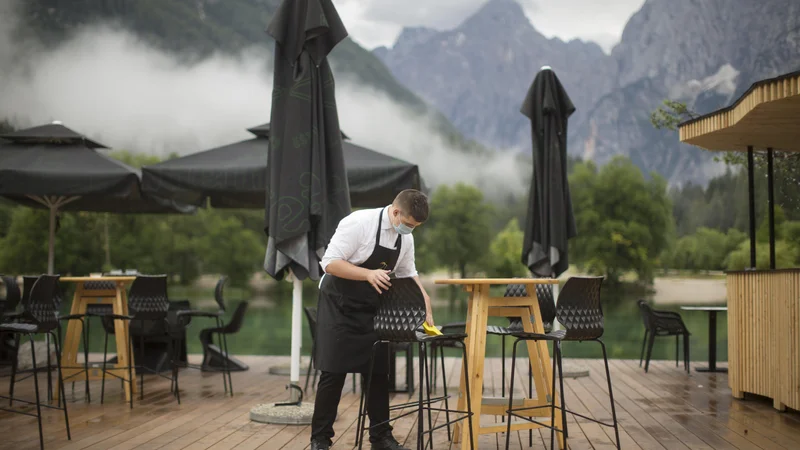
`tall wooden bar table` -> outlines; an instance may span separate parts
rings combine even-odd
[[[128,315],[128,307],[126,285],[135,281],[135,276],[105,276],[101,277],[61,277],[60,282],[75,283],[76,287],[71,308],[70,314],[85,314],[88,304],[105,304],[112,305],[114,314]],[[106,371],[125,381],[125,389],[126,401],[130,401],[131,396],[137,391],[135,370],[132,370],[132,379],[128,381],[129,373],[127,367],[134,364],[133,357],[128,362],[129,348],[129,334],[128,329],[129,321],[123,320],[114,320],[115,332],[117,364],[107,364]],[[64,379],[72,377],[77,381],[85,378],[82,365],[78,363],[79,348],[81,341],[82,323],[77,320],[69,320],[62,352],[62,370]],[[89,380],[101,380],[103,375],[101,366],[91,366],[89,370]],[[56,400],[58,395],[55,389]]]
[[[479,435],[506,432],[506,423],[482,425],[480,419],[482,415],[506,416],[508,405],[508,398],[484,398],[482,394],[484,378],[484,367],[487,321],[489,317],[521,317],[524,332],[544,333],[544,329],[535,289],[536,284],[557,284],[559,280],[550,278],[532,279],[514,278],[510,279],[496,278],[484,279],[449,279],[435,280],[435,284],[462,285],[469,295],[466,329],[468,336],[466,340],[472,412],[477,420],[472,422],[474,444],[478,449]],[[550,392],[552,385],[552,367],[546,341],[526,342],[535,388],[534,398],[515,397],[514,407],[531,407],[549,404],[552,397],[559,406],[559,396]],[[526,286],[528,297],[491,297],[490,290],[491,285],[507,285],[509,284],[522,284]],[[469,449],[469,427],[462,426],[460,422],[455,425],[454,434],[454,442],[461,442],[461,449]],[[544,407],[517,413],[537,418],[539,422],[550,425],[550,408]],[[466,410],[466,392],[464,376],[462,371],[458,403],[458,410]],[[512,422],[511,431],[541,428],[541,425],[528,422]],[[561,414],[557,413],[555,426],[562,429]],[[563,435],[558,432],[559,448],[563,448]]]

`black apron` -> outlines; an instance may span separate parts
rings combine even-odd
[[[318,305],[318,317],[315,344],[315,365],[318,370],[335,373],[363,373],[369,371],[369,359],[372,353],[373,344],[378,340],[374,328],[374,319],[378,306],[379,294],[369,282],[344,279],[326,273],[321,284]],[[393,270],[397,262],[401,250],[402,236],[398,235],[394,250],[380,245],[382,219],[385,209],[381,209],[379,219],[374,249],[369,258],[358,266],[371,270],[381,269]],[[375,357],[373,372],[377,374],[388,374],[388,345],[384,343],[379,345]]]

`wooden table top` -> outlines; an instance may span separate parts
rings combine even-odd
[[[85,276],[81,276],[61,277],[59,281],[68,282],[87,282],[96,281],[100,282],[104,281],[115,282],[131,282],[135,280],[135,276],[121,276],[105,276],[99,277]]]
[[[443,279],[435,280],[435,284],[473,285],[490,285],[513,284],[558,284],[560,280],[551,278],[465,278],[461,279]]]

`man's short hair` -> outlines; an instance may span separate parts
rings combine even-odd
[[[426,195],[420,191],[413,189],[406,189],[399,193],[394,200],[393,204],[400,209],[406,214],[412,217],[416,222],[423,223],[427,221],[429,214],[429,208],[428,199]]]

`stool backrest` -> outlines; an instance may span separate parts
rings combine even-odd
[[[226,311],[224,297],[224,287],[229,277],[223,275],[219,279],[215,287],[215,299],[221,311]]]
[[[29,276],[23,276],[22,301],[23,305],[27,305],[30,298],[31,291],[34,285],[38,280],[40,276],[33,276],[27,275]]]
[[[600,294],[603,277],[570,277],[560,292],[557,310],[557,318],[566,331],[565,340],[590,340],[602,337],[604,330],[604,321],[600,298]]]
[[[137,275],[131,286],[128,296],[128,301],[130,312],[136,319],[145,320],[157,320],[166,318],[170,305],[167,292],[167,275]]]
[[[3,276],[2,279],[6,289],[6,297],[3,309],[0,313],[7,312],[14,312],[21,301],[21,293],[15,277],[9,276]]]
[[[418,340],[417,333],[426,318],[426,308],[423,294],[419,286],[413,278],[399,278],[391,280],[391,287],[386,291],[380,294],[377,310],[374,320],[374,328],[379,340],[398,342],[413,342]]]
[[[24,305],[26,318],[34,322],[39,326],[41,331],[48,331],[58,327],[57,309],[55,302],[55,297],[58,293],[58,286],[60,275],[40,275],[30,289],[29,294],[28,302]]]
[[[556,316],[556,309],[553,292],[553,285],[547,284],[536,284],[536,293],[543,324],[546,331],[551,329]],[[508,284],[504,296],[507,297],[523,297],[527,296],[527,290],[525,285],[521,284]],[[510,327],[515,328],[521,328],[521,319],[517,317],[515,318],[509,318]]]

